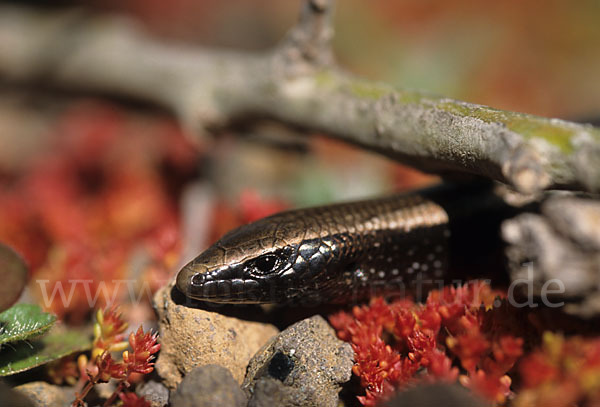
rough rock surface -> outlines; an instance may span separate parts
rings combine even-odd
[[[271,405],[292,406],[338,406],[338,395],[342,384],[350,380],[353,363],[353,352],[349,344],[337,339],[334,331],[322,317],[317,315],[299,322],[289,327],[263,347],[250,361],[246,378],[242,387],[251,395],[249,406],[267,406]]]
[[[158,315],[161,350],[156,365],[157,372],[164,380],[164,384],[171,389],[175,388],[184,376],[195,367],[210,364],[217,364],[228,368],[237,382],[241,383],[246,372],[246,367],[251,357],[271,338],[278,333],[277,328],[270,324],[245,320],[198,308],[185,299],[179,291],[173,288],[173,281],[157,292],[154,298],[154,305]],[[215,311],[223,312],[225,308],[216,308]]]
[[[152,380],[142,384],[136,391],[139,396],[143,396],[151,405],[151,407],[164,407],[168,405],[169,401],[169,391],[163,384]]]
[[[68,400],[66,399],[64,390],[60,387],[44,382],[38,381],[28,383],[15,387],[15,390],[24,395],[37,407],[56,406],[65,406],[68,404]]]
[[[215,365],[205,365],[194,369],[187,374],[176,390],[172,392],[171,401],[172,407],[212,407],[216,406],[239,407],[243,407],[247,405],[247,397],[232,376],[230,371],[221,366]]]
[[[261,407],[284,406],[302,406],[306,401],[299,393],[297,389],[286,385],[277,379],[269,377],[262,377],[256,381],[253,391],[253,395],[248,404],[248,407]]]

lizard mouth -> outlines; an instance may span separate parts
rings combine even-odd
[[[213,272],[200,272],[187,266],[178,273],[176,286],[179,290],[188,297],[198,300],[219,303],[266,303],[271,302],[265,296],[260,287],[259,282],[253,279],[235,278],[219,278],[214,274],[222,274]]]

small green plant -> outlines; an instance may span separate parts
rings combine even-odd
[[[56,316],[42,311],[39,306],[30,304],[17,304],[0,314],[0,376],[6,376],[22,372],[61,358],[72,353],[87,350],[91,345],[87,336],[77,331],[68,331],[58,328],[50,330],[56,320]]]
[[[7,283],[0,286],[0,328],[0,376],[6,376],[25,371],[58,359],[75,352],[91,349],[91,343],[88,337],[79,331],[67,331],[58,326],[51,330],[57,319],[55,315],[43,311],[38,305],[21,303],[11,306],[18,298],[26,282],[27,269],[21,257],[5,245],[0,244],[0,278]]]

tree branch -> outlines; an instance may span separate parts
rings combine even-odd
[[[343,72],[333,62],[330,51],[332,0],[307,0],[299,23],[279,46],[270,52],[259,54],[204,49],[159,41],[148,36],[130,22],[115,18],[86,17],[79,13],[47,14],[20,8],[0,7],[0,74],[9,80],[32,81],[41,79],[60,86],[122,95],[156,103],[172,109],[188,125],[198,130],[218,128],[239,117],[267,117],[313,131],[319,131],[378,152],[428,172],[445,173],[463,172],[484,176],[510,184],[522,192],[530,193],[552,188],[600,191],[600,130],[589,126],[489,108],[364,80]]]

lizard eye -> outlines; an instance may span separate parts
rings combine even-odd
[[[264,254],[251,261],[250,266],[252,271],[260,275],[264,275],[272,273],[278,270],[282,262],[278,256],[274,254]]]

